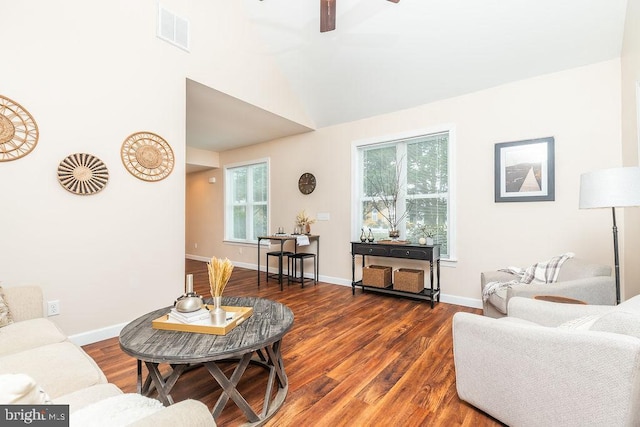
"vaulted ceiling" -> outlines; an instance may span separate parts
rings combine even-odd
[[[401,0],[397,3],[384,0],[337,0],[336,30],[320,33],[320,0],[242,0],[249,18],[264,45],[265,52],[273,56],[317,128],[348,122],[472,92],[523,79],[620,57],[627,0]],[[218,151],[304,131],[309,129],[206,87],[195,85],[188,92],[188,116],[187,144]],[[198,115],[212,117],[211,110],[198,111],[202,108],[224,108],[226,112],[245,108],[243,119],[235,130],[227,117],[225,125],[193,119]],[[195,135],[211,134],[206,144],[198,142]],[[249,136],[246,132],[248,120],[256,120]],[[201,102],[208,96],[210,103]]]

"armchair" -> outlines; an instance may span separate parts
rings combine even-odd
[[[599,306],[563,304],[518,297],[509,300],[509,317],[497,319],[461,312],[453,316],[453,340],[457,390],[460,398],[506,424],[516,426],[640,426],[640,295],[617,306]]]
[[[483,301],[483,312],[485,316],[497,318],[506,316],[508,303],[511,298],[517,296],[532,298],[538,295],[549,295],[566,297],[579,300],[588,304],[605,305],[615,305],[616,299],[615,281],[611,274],[611,266],[595,264],[579,258],[572,258],[565,261],[561,268],[556,282],[548,284],[524,284],[501,290],[491,295],[487,301]],[[516,275],[503,271],[489,271],[481,273],[481,294],[487,284],[494,281],[505,282],[517,279]]]

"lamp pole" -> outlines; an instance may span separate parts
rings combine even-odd
[[[615,207],[612,207],[613,229],[614,254],[615,275],[616,295],[616,304],[620,304],[620,275],[619,262],[618,239],[618,232],[616,222]]]

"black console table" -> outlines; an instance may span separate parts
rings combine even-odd
[[[423,300],[429,300],[433,309],[435,301],[440,302],[440,245],[435,245],[431,246],[412,244],[407,244],[376,242],[372,243],[351,242],[352,266],[352,294],[355,295],[356,286],[360,286],[363,292],[367,290],[393,295],[406,296]],[[430,288],[424,288],[421,292],[417,293],[409,292],[393,289],[393,287],[382,288],[364,285],[361,280],[356,281],[355,276],[355,261],[356,255],[362,255],[362,267],[365,267],[365,256],[385,257],[405,259],[422,260],[429,262],[429,266]],[[434,285],[434,263],[435,265],[435,288]]]

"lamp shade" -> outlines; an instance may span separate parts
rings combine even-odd
[[[617,168],[605,169],[582,174],[581,177],[579,207],[582,209],[589,208],[602,208],[640,206],[640,167],[623,167]]]

